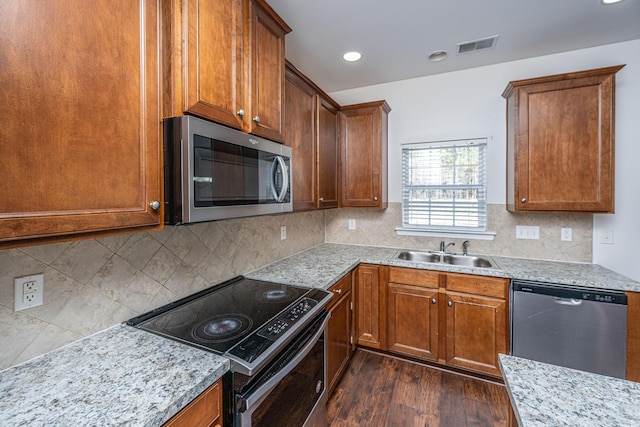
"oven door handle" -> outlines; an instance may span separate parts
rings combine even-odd
[[[321,326],[301,351],[297,353],[295,357],[284,367],[271,378],[257,389],[247,398],[242,398],[244,404],[242,406],[243,410],[240,412],[244,412],[251,407],[259,405],[284,377],[292,371],[311,351],[322,334],[324,334],[331,314],[327,312],[326,316],[322,322]]]

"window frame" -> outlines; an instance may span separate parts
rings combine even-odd
[[[396,233],[404,235],[430,235],[439,236],[460,235],[460,237],[472,237],[482,239],[493,239],[495,233],[487,231],[488,220],[487,215],[487,162],[488,138],[482,137],[457,140],[446,140],[416,143],[401,144],[402,176],[402,227],[396,228]],[[407,156],[409,151],[420,150],[436,150],[457,149],[466,147],[479,147],[478,162],[473,164],[473,174],[477,174],[478,183],[464,184],[408,184],[407,181],[411,179]],[[426,224],[422,225],[414,223],[408,221],[407,205],[411,202],[409,198],[409,192],[417,187],[424,187],[428,191],[464,191],[472,189],[478,192],[478,202],[470,204],[466,201],[459,201],[454,197],[450,202],[446,199],[435,204],[443,207],[452,202],[452,210],[445,217],[454,223],[448,225]],[[470,208],[478,214],[478,226],[455,225],[455,212],[465,213],[468,217]],[[462,166],[457,161],[459,150],[454,155],[454,163],[444,166],[440,163],[438,175],[442,175],[447,168],[451,168],[455,179],[456,167]],[[415,209],[414,215],[432,212],[430,208],[420,213],[420,209]],[[413,188],[408,189],[408,185]],[[455,209],[457,205],[459,209]]]

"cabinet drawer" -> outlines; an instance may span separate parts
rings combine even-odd
[[[343,296],[348,293],[351,289],[352,281],[351,272],[341,279],[335,284],[329,288],[330,292],[334,293],[334,295],[330,302],[328,306],[329,309],[336,305],[341,298]]]
[[[432,288],[439,288],[439,280],[440,274],[434,271],[405,268],[399,268],[389,267],[389,282],[396,283],[400,283]]]
[[[494,297],[499,298],[506,299],[508,295],[509,283],[509,279],[459,274],[448,273],[446,279],[446,289],[449,291],[454,291]]]

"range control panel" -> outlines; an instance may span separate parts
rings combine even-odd
[[[318,303],[317,301],[309,298],[302,298],[297,304],[287,311],[282,313],[275,319],[263,327],[258,333],[258,335],[271,340],[274,341],[292,326]]]

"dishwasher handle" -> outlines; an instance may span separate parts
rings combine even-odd
[[[554,302],[561,305],[572,306],[577,306],[581,305],[583,300],[582,299],[566,298],[554,297]]]
[[[624,292],[593,288],[536,282],[519,280],[513,280],[512,283],[513,292],[521,292],[551,296],[557,298],[556,302],[562,301],[567,305],[579,305],[569,301],[574,300],[581,301],[585,300],[590,301],[623,305],[627,305],[627,296]]]

